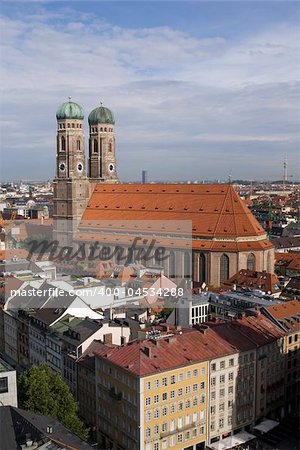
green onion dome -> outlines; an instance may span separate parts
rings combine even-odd
[[[81,106],[74,102],[72,102],[70,97],[69,96],[69,101],[62,104],[58,109],[56,115],[57,120],[62,119],[74,119],[83,120],[84,116],[83,110]]]
[[[114,125],[115,121],[114,116],[111,110],[101,105],[102,106],[98,107],[91,111],[90,115],[89,113],[88,121],[90,125],[105,124],[110,124]]]

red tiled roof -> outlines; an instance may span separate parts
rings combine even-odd
[[[149,375],[153,373],[165,371],[215,358],[224,355],[232,354],[236,352],[235,348],[220,337],[212,329],[206,328],[204,334],[196,330],[185,330],[181,335],[177,334],[169,338],[162,338],[156,341],[151,340],[143,341],[135,341],[124,346],[105,350],[101,348],[97,355],[107,359],[111,362],[131,372],[135,375],[141,377]]]
[[[252,316],[245,316],[240,319],[229,322],[218,321],[216,322],[209,322],[208,324],[218,335],[241,351],[245,351],[264,345],[277,339],[283,336],[285,334],[276,325],[260,313],[258,311],[257,314]]]
[[[260,289],[266,292],[275,293],[280,291],[279,285],[279,281],[276,275],[271,273],[263,272],[252,271],[245,269],[241,269],[239,272],[232,276],[229,280],[224,283],[225,286],[229,287],[235,284],[237,287],[255,289]]]
[[[277,305],[267,307],[266,310],[277,320],[283,323],[288,330],[295,331],[300,329],[300,300],[293,300],[291,301],[287,301]]]
[[[299,271],[300,273],[300,252],[293,252],[283,253],[277,252],[279,253],[275,253],[275,266],[285,267],[289,269],[294,269]]]
[[[83,222],[102,220],[131,221],[143,220],[172,221],[192,221],[193,236],[211,237],[237,237],[264,236],[265,232],[231,185],[214,184],[208,185],[160,184],[146,185],[124,184],[113,185],[105,184],[98,184],[95,188],[83,216]]]

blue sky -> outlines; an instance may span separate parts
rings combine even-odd
[[[3,178],[50,179],[54,176],[55,142],[55,110],[69,95],[84,107],[86,115],[102,101],[115,112],[116,121],[118,170],[123,181],[140,179],[141,169],[147,169],[151,180],[226,179],[230,173],[234,178],[275,179],[281,178],[283,158],[287,156],[290,174],[297,178],[299,159],[299,2],[225,2],[153,2],[27,2],[2,2],[1,49],[1,106],[2,124],[1,137]]]

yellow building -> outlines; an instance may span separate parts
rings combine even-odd
[[[146,341],[136,341],[121,347],[110,348],[104,345],[97,350],[96,359],[97,436],[100,443],[114,450],[197,450],[204,449],[207,441],[207,414],[209,390],[208,375],[208,361],[222,354],[232,354],[232,348],[212,330],[204,327],[199,330],[187,330],[183,332],[174,328],[166,334],[158,332]]]

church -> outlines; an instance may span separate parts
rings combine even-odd
[[[88,158],[86,162],[84,134],[84,115],[82,107],[69,99],[57,109],[56,172],[54,183],[54,234],[61,244],[66,245],[75,234],[76,239],[88,243],[96,239],[100,226],[106,245],[113,248],[119,241],[124,246],[129,248],[133,241],[135,232],[139,231],[150,238],[154,236],[162,244],[169,242],[171,249],[169,258],[164,261],[164,273],[171,278],[183,278],[189,276],[194,282],[216,287],[242,269],[273,272],[274,268],[274,249],[263,229],[230,184],[144,184],[122,183],[118,180],[116,159],[115,120],[112,111],[101,104],[88,115],[89,132],[88,147]],[[138,225],[142,223],[148,225],[142,232]],[[188,234],[190,239],[189,246],[187,240]],[[114,231],[110,228],[114,223]]]

